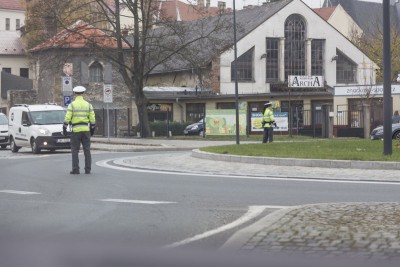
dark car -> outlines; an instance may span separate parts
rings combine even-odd
[[[399,140],[400,140],[400,123],[398,123],[395,117],[393,117],[392,122],[393,122],[392,127],[392,139]],[[383,126],[378,126],[380,127],[377,127],[371,131],[371,135],[370,136],[371,140],[374,140],[383,139]]]
[[[4,149],[5,148],[9,145],[8,128],[8,120],[6,115],[2,113],[0,113],[0,147]]]
[[[202,137],[204,130],[204,122],[202,118],[201,120],[195,123],[188,125],[184,130],[184,135],[201,135]]]

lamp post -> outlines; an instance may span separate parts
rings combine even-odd
[[[238,89],[237,70],[237,48],[236,39],[237,41],[236,34],[236,15],[235,0],[233,0],[233,18],[234,38],[234,66],[235,86],[235,100],[236,120],[236,144],[240,144],[239,131],[239,112]]]
[[[392,155],[392,139],[391,135],[392,131],[391,120],[392,115],[391,84],[391,69],[390,46],[390,0],[383,0],[383,48],[384,56],[383,54],[384,72],[383,104],[384,112],[384,123],[383,127],[384,133],[384,155]]]

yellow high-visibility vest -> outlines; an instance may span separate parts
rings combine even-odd
[[[265,123],[264,128],[268,127],[272,127],[272,123],[275,119],[274,118],[273,112],[271,108],[266,108],[264,112],[262,121],[266,122]]]
[[[73,132],[81,132],[90,130],[89,123],[91,127],[95,127],[95,114],[92,105],[88,102],[84,100],[82,96],[77,96],[72,103],[68,105],[67,111],[64,122],[64,126],[70,124]]]

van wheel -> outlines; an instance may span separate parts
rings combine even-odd
[[[16,146],[15,142],[12,136],[10,139],[10,147],[12,152],[15,153],[19,151],[20,147]]]
[[[8,146],[6,145],[1,145],[1,148],[4,149]]]
[[[31,140],[31,148],[33,153],[35,154],[39,154],[41,150],[37,145],[37,143],[35,139],[33,137]]]

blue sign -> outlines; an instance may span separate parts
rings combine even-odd
[[[70,104],[72,100],[72,96],[64,96],[64,106],[68,106]]]

